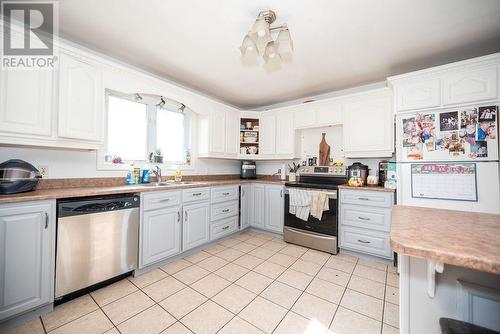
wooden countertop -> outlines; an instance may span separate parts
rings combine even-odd
[[[395,189],[383,188],[385,187],[379,186],[368,186],[356,187],[345,185],[339,185],[338,188],[341,189],[360,190],[372,191],[391,192],[395,192]]]
[[[444,263],[496,274],[500,274],[500,215],[418,207],[404,206],[393,206],[392,215],[392,220],[390,236],[392,249],[396,252],[406,255],[435,260]]]
[[[218,186],[253,183],[282,184],[286,182],[281,180],[268,178],[262,179],[258,179],[247,180],[237,179],[205,181],[189,181],[189,184],[180,184],[156,186],[138,185],[107,186],[93,187],[74,187],[51,189],[45,189],[16,194],[6,195],[0,195],[0,203],[8,203],[28,201],[80,197],[127,193],[133,193],[154,191],[169,190],[184,189],[202,187]]]

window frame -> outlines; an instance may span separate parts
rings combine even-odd
[[[184,162],[166,161],[159,163],[150,162],[146,156],[145,160],[124,160],[122,164],[115,164],[106,162],[104,157],[107,152],[108,137],[109,105],[109,96],[128,100],[132,102],[145,104],[147,106],[146,153],[147,155],[156,149],[157,125],[156,123],[158,107],[152,102],[141,102],[136,100],[134,95],[120,92],[109,89],[105,89],[104,122],[104,134],[102,146],[97,152],[97,170],[129,170],[131,163],[136,167],[141,167],[147,164],[155,166],[159,166],[162,170],[194,170],[193,141],[194,112],[191,110],[184,114],[184,143],[183,151],[188,148],[191,150],[191,162],[189,165]]]

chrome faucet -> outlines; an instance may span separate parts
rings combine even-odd
[[[161,168],[159,166],[155,166],[153,170],[152,169],[153,174],[155,174],[157,181],[155,182],[160,183],[161,181]]]

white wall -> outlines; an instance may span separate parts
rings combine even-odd
[[[40,148],[0,147],[0,162],[11,159],[21,159],[31,163],[36,166],[44,165],[49,167],[48,178],[69,178],[92,177],[117,177],[126,176],[126,171],[112,170],[97,170],[97,151],[82,151]],[[194,164],[195,169],[183,172],[184,175],[209,174],[235,174],[239,173],[239,161],[224,160],[218,159],[195,159]],[[172,175],[174,171],[167,171],[163,175]]]
[[[342,162],[347,166],[358,161],[370,167],[370,175],[376,175],[377,173],[379,160],[380,161],[385,159],[346,159],[343,152],[342,129],[341,125],[328,127],[299,130],[296,135],[300,136],[300,159],[295,160],[297,162],[301,162],[309,157],[319,156],[319,144],[322,138],[321,134],[326,132],[326,140],[330,147],[330,157],[336,162]],[[257,161],[257,174],[274,174],[281,168],[283,163],[289,164],[294,160],[288,160],[286,161]]]

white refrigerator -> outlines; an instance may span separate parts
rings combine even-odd
[[[500,182],[498,131],[498,104],[482,105],[429,111],[404,113],[396,115],[396,164],[397,186],[397,204],[405,205],[500,214]]]

